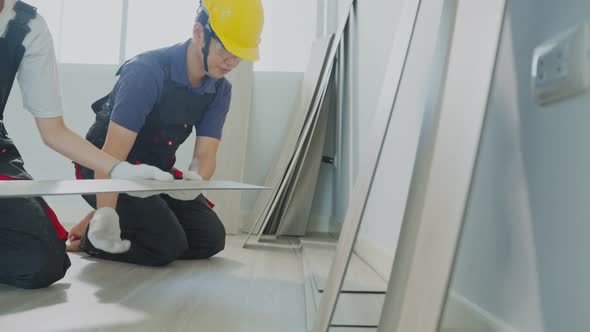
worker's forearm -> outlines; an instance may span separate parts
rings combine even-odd
[[[117,136],[113,132],[109,132],[106,137],[105,142],[102,149],[107,154],[111,155],[120,160],[126,160],[130,149],[126,146],[129,144],[120,144],[121,141],[112,136]],[[115,209],[117,204],[118,198],[118,193],[110,193],[108,194],[103,194],[97,195],[97,208],[108,207]],[[103,172],[95,172],[95,179],[107,179],[111,176]],[[117,128],[112,130],[117,131]]]
[[[108,207],[115,209],[117,204],[118,198],[118,194],[116,193],[109,193],[107,194],[98,194],[96,195],[97,199],[97,208]],[[95,172],[95,179],[108,179],[109,177],[107,174],[99,172]]]
[[[208,180],[213,176],[216,169],[216,160],[217,152],[220,140],[215,138],[197,136],[195,143],[192,163],[189,167],[189,169],[199,174],[203,179]]]
[[[89,142],[76,133],[66,127],[61,118],[55,118],[53,119],[41,119],[36,122],[38,126],[43,140],[47,146],[66,157],[88,168],[104,173],[108,173],[119,160],[101,151]]]

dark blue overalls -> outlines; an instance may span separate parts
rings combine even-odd
[[[12,198],[10,199],[0,199],[0,283],[23,288],[38,288],[45,287],[61,279],[70,265],[70,261],[65,251],[65,241],[68,234],[59,223],[56,216],[42,198]],[[10,21],[4,37],[0,39],[0,180],[32,180],[31,176],[26,172],[22,158],[17,149],[8,135],[3,119],[4,110],[20,64],[25,53],[25,49],[22,43],[26,35],[30,32],[29,23],[36,15],[36,8],[19,1],[15,5],[16,17]]]
[[[225,248],[225,229],[219,218],[202,195],[192,201],[182,201],[176,200],[165,194],[144,198],[138,198],[123,194],[119,196],[116,210],[120,218],[122,237],[131,241],[131,247],[128,252],[121,254],[111,254],[97,249],[83,236],[80,246],[83,250],[99,258],[152,266],[165,265],[177,259],[199,259],[211,257]],[[190,91],[187,87],[179,86],[170,78],[170,68],[172,60],[161,50],[154,50],[137,56],[133,61],[159,64],[165,73],[164,89],[162,95],[148,116],[144,125],[139,132],[127,159],[132,164],[148,164],[172,173],[178,178],[182,175],[173,168],[178,148],[190,135],[194,127],[208,109],[215,97],[214,93],[197,94]],[[97,119],[87,133],[86,139],[99,148],[104,146],[115,98],[110,94],[91,105]],[[95,174],[92,170],[77,165],[77,179],[93,179]],[[92,206],[96,208],[96,195],[87,195],[83,198]]]

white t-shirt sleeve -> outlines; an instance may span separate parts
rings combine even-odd
[[[37,17],[29,23],[31,30],[23,42],[26,49],[25,54],[20,65],[17,76],[23,99],[24,108],[28,110],[32,115],[38,118],[49,118],[62,116],[63,112],[63,108],[62,99],[53,40],[46,23],[42,16],[37,15]]]

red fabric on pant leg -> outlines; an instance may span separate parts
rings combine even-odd
[[[0,181],[5,180],[20,180],[18,179],[14,179],[16,178],[9,177],[5,175],[0,174]]]
[[[80,165],[74,162],[73,162],[75,169],[75,176],[77,180],[82,180],[83,178],[81,171],[81,169]]]
[[[61,224],[55,213],[43,199],[39,199],[40,202],[44,208],[47,214],[55,229],[59,239],[65,241],[66,241],[68,237],[68,233],[65,229]]]
[[[175,168],[172,168],[171,170],[173,175],[175,179],[183,179],[184,177],[184,176],[183,172]]]
[[[203,196],[205,199],[210,208],[213,209],[215,206],[215,204],[213,203],[208,199],[204,196]]]
[[[59,221],[59,220],[54,212],[43,199],[39,198],[40,203],[41,203],[54,227],[59,239],[65,241],[66,241],[68,236],[68,232],[64,228]],[[18,179],[4,175],[0,174],[0,181],[22,180],[23,179]]]

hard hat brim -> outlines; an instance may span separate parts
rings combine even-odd
[[[260,57],[259,52],[259,47],[251,48],[244,48],[229,41],[224,41],[222,36],[219,36],[222,41],[224,47],[231,53],[241,59],[253,62],[257,61]]]

